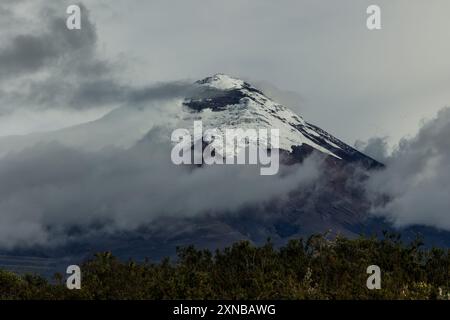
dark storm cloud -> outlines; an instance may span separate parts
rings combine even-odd
[[[3,90],[1,107],[3,112],[19,108],[37,109],[42,108],[95,108],[110,104],[116,105],[130,100],[137,101],[167,95],[173,86],[166,88],[162,85],[156,88],[135,88],[119,80],[119,65],[98,57],[97,50],[97,35],[95,26],[90,19],[89,12],[86,7],[82,7],[82,30],[67,30],[66,25],[65,6],[47,5],[38,14],[45,22],[43,26],[38,26],[31,34],[19,34],[10,39],[0,47],[0,86],[6,87],[11,83],[15,83],[13,89]]]
[[[378,204],[374,206],[374,213],[386,217],[399,226],[412,225],[418,224],[432,226],[450,231],[450,108],[445,108],[439,112],[436,118],[430,121],[426,122],[415,137],[403,139],[391,156],[386,159],[386,168],[372,175],[368,185],[369,192],[374,195],[383,195],[388,197],[389,201],[383,205]]]
[[[90,21],[86,8],[83,7],[87,14],[82,15],[83,30],[74,31],[68,30],[65,26],[65,16],[54,16],[55,12],[49,8],[49,9],[40,13],[44,21],[46,21],[45,25],[37,28],[33,34],[21,34],[16,36],[7,43],[2,46],[0,50],[0,67],[2,71],[1,75],[2,79],[30,74],[45,68],[58,67],[63,67],[69,64],[74,63],[72,72],[89,71],[90,69],[92,74],[105,71],[106,66],[95,60],[94,51],[97,40],[96,32],[94,26]]]
[[[53,46],[49,46],[44,39],[26,35],[22,35],[16,37],[12,42],[11,46],[3,49],[0,55],[0,68],[2,68],[2,72],[1,76],[5,78],[19,75],[23,73],[35,71],[44,66],[47,60],[57,57],[57,50]]]
[[[21,34],[14,37],[0,48],[0,90],[2,84],[7,85],[9,81],[20,80],[18,85],[13,89],[6,91],[2,96],[2,106],[8,106],[12,109],[21,108],[35,109],[44,108],[70,108],[75,109],[96,108],[109,105],[115,106],[125,103],[138,103],[156,99],[163,99],[171,97],[185,96],[192,88],[191,83],[183,82],[163,83],[149,87],[137,87],[120,80],[121,63],[113,63],[100,58],[97,53],[97,35],[95,26],[90,19],[89,12],[86,7],[82,7],[82,30],[67,30],[65,16],[61,14],[65,6],[56,7],[52,5],[47,7],[39,13],[46,22],[42,28],[38,28],[36,34]],[[39,71],[49,75],[40,76]]]

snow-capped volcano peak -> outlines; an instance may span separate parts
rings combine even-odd
[[[221,73],[211,76],[197,82],[198,84],[212,88],[223,90],[242,89],[244,85],[244,81],[232,77]]]
[[[283,105],[276,102],[266,96],[261,91],[244,81],[224,74],[216,74],[194,83],[200,88],[198,96],[186,98],[183,104],[187,113],[182,117],[184,122],[202,121],[204,130],[209,129],[215,129],[223,138],[227,129],[279,129],[279,149],[289,152],[294,152],[299,147],[306,146],[336,159],[351,161],[362,161],[370,166],[377,165],[376,161],[366,156],[319,128],[307,122],[301,117]],[[214,138],[202,137],[220,153],[224,154],[220,144],[214,145]],[[258,145],[262,145],[266,141],[257,141]]]

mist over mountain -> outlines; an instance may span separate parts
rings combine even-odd
[[[75,228],[89,229],[93,225],[103,230],[132,230],[162,217],[197,217],[239,210],[243,207],[267,205],[275,197],[287,197],[290,192],[319,178],[320,162],[327,161],[334,164],[353,163],[373,167],[380,164],[305,121],[285,107],[264,96],[262,92],[239,80],[223,75],[218,75],[193,84],[188,98],[173,98],[166,100],[157,99],[152,103],[123,106],[92,122],[52,132],[0,138],[1,157],[0,162],[0,175],[4,181],[14,181],[1,189],[2,226],[6,229],[1,233],[1,244],[7,247],[54,244],[64,242],[69,230]],[[280,145],[283,155],[281,172],[276,177],[259,177],[257,166],[217,166],[197,168],[173,165],[170,158],[170,133],[177,128],[192,128],[194,120],[202,120],[205,128],[216,128],[220,131],[226,128],[275,128],[281,131]],[[13,223],[21,216],[20,224]]]
[[[425,235],[427,243],[449,247],[450,215],[449,151],[450,113],[448,108],[441,109],[436,118],[423,123],[417,135],[403,139],[391,154],[384,138],[372,138],[353,147],[326,131],[335,129],[312,123],[301,114],[297,105],[285,105],[250,80],[242,81],[238,75],[212,74],[201,79],[166,82],[144,85],[124,76],[124,61],[106,59],[100,52],[97,30],[88,10],[83,6],[83,32],[73,33],[61,27],[64,23],[56,3],[47,4],[39,11],[36,32],[31,32],[21,24],[27,17],[14,15],[16,6],[28,6],[26,1],[0,4],[1,22],[16,26],[13,33],[2,36],[3,43],[0,49],[0,239],[0,265],[56,269],[55,265],[80,260],[95,251],[113,251],[117,256],[156,259],[174,254],[176,246],[192,244],[213,249],[244,239],[260,244],[269,237],[277,244],[283,244],[289,239],[319,232],[357,237],[360,233],[377,234],[384,230],[401,231],[408,240],[418,231]],[[169,159],[173,145],[170,138],[174,129],[183,128],[192,131],[194,121],[201,121],[205,129],[214,128],[223,133],[227,128],[280,130],[280,171],[274,176],[260,176],[260,165],[177,166]],[[346,126],[366,127],[351,116],[340,115],[335,124],[344,120]],[[332,110],[334,105],[327,105],[311,114]],[[211,138],[204,139],[218,151],[220,147]],[[156,80],[153,74],[143,74],[151,82]],[[323,91],[319,84],[315,90]]]
[[[245,239],[261,244],[268,238],[281,245],[289,239],[319,232],[326,232],[354,237],[363,233],[375,233],[399,227],[418,224],[445,228],[445,215],[435,215],[424,223],[410,215],[409,220],[401,209],[403,198],[396,198],[395,184],[383,185],[395,181],[395,176],[382,164],[358,151],[292,112],[289,108],[277,103],[246,82],[223,74],[218,74],[185,86],[186,97],[157,98],[117,108],[97,120],[51,132],[0,138],[0,180],[11,182],[0,187],[0,203],[1,219],[0,245],[6,255],[50,257],[57,260],[80,259],[95,251],[110,250],[123,257],[150,258],[154,259],[173,254],[176,246],[192,244],[212,249]],[[205,129],[217,128],[219,133],[227,128],[275,128],[280,130],[280,171],[275,176],[260,176],[259,165],[174,165],[170,158],[173,143],[170,139],[171,132],[179,127],[192,130],[193,122],[201,120]],[[443,244],[448,238],[446,234],[431,240]],[[429,125],[422,129],[418,139],[431,129]],[[407,149],[398,150],[398,158],[402,160]],[[403,148],[416,148],[414,141]],[[402,195],[407,194],[411,186],[406,186]],[[388,165],[396,166],[396,159]],[[413,237],[411,229],[405,233]],[[445,207],[445,201],[437,206]]]

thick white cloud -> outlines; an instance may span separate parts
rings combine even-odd
[[[311,159],[300,165],[280,168],[280,174],[273,176],[260,176],[258,166],[208,166],[201,168],[173,165],[170,159],[170,134],[165,130],[154,129],[136,145],[127,149],[107,147],[97,151],[84,152],[77,148],[69,148],[60,143],[41,143],[21,151],[12,153],[0,159],[0,194],[0,248],[22,246],[57,244],[68,240],[71,228],[76,227],[89,232],[90,228],[113,231],[134,229],[153,222],[160,217],[195,217],[206,213],[211,214],[235,211],[246,205],[261,205],[275,197],[283,197],[299,186],[305,186],[316,180],[319,174],[316,161]]]
[[[398,226],[419,225],[426,225],[450,231],[450,114],[450,108],[440,110],[436,118],[425,123],[416,136],[402,140],[398,147],[386,161],[386,168],[373,174],[368,184],[368,192],[373,195],[384,198],[382,202],[377,198],[373,209],[374,214],[385,216]]]

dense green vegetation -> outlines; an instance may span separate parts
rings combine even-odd
[[[27,275],[20,276],[6,271],[0,271],[0,299],[7,299],[450,299],[450,250],[434,248],[425,250],[419,240],[409,244],[402,243],[397,235],[386,235],[383,240],[372,238],[347,239],[339,237],[330,241],[320,234],[305,240],[293,240],[283,247],[275,250],[269,240],[263,247],[256,247],[247,242],[241,242],[215,253],[190,247],[178,249],[178,259],[172,262],[168,259],[156,264],[151,263],[121,262],[110,253],[101,253],[81,265],[82,275],[82,290],[67,290],[62,275],[55,275],[55,281],[50,283],[39,276]],[[366,268],[374,263],[381,268],[381,290],[368,290],[366,286],[367,277]]]

